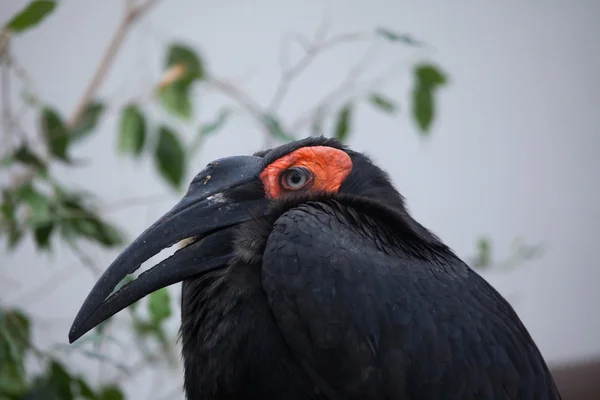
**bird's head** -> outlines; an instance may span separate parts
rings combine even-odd
[[[391,184],[386,173],[373,164],[366,156],[348,149],[335,140],[320,137],[305,139],[289,143],[273,149],[259,152],[252,156],[235,156],[212,161],[192,180],[186,194],[176,205],[136,238],[113,262],[99,279],[80,308],[69,333],[69,341],[73,342],[106,319],[156,290],[213,270],[226,267],[231,259],[231,230],[259,213],[266,213],[273,202],[300,195],[304,198],[310,198],[311,194],[344,194],[378,199],[393,207],[402,208],[402,198]],[[138,269],[141,264],[164,249],[184,240],[188,241],[187,245],[168,258],[115,292],[115,288],[121,280]]]

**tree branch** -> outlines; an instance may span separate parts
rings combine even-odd
[[[345,93],[351,91],[359,85],[358,78],[364,73],[368,66],[376,49],[376,42],[373,42],[369,47],[361,59],[352,66],[340,84],[309,109],[303,112],[291,125],[291,130],[295,132],[301,130],[303,126],[312,120],[318,115],[323,119],[327,113],[325,112],[330,109],[331,104],[335,102],[337,98],[341,96]],[[370,87],[375,83],[383,79],[383,76],[364,86]]]
[[[312,43],[302,36],[297,37],[298,42],[302,43],[305,50],[304,55],[290,68],[282,67],[282,77],[270,102],[268,109],[275,112],[283,100],[289,89],[290,84],[310,65],[319,54],[331,49],[342,44],[353,43],[358,41],[371,40],[372,36],[366,35],[362,33],[348,33],[336,36],[326,40],[319,39],[317,34],[317,40]]]
[[[129,3],[125,15],[114,34],[91,80],[79,100],[71,117],[68,122],[68,127],[72,128],[77,125],[86,108],[93,99],[100,86],[111,66],[124,40],[132,25],[146,12],[159,2],[159,0],[147,0],[138,6],[133,7]]]
[[[270,136],[269,128],[263,117],[264,112],[260,104],[246,93],[232,84],[214,77],[210,77],[206,79],[206,83],[220,92],[226,95],[241,106],[250,116],[254,118],[264,131],[266,136]]]
[[[340,34],[325,40],[329,27],[325,19],[316,32],[313,41],[301,35],[294,35],[283,39],[279,60],[281,67],[281,78],[275,90],[275,92],[267,108],[268,112],[272,114],[276,112],[287,94],[290,86],[293,82],[315,59],[320,54],[337,46],[344,44],[373,39],[372,35],[359,32]],[[304,50],[303,56],[289,68],[288,58],[289,46],[294,41],[300,44]],[[268,148],[272,146],[273,136],[267,131],[264,138],[263,148]],[[292,135],[296,131],[293,127],[291,131]]]
[[[11,135],[10,134],[12,130],[10,129],[12,112],[11,109],[10,76],[10,58],[8,53],[7,44],[6,49],[0,48],[0,64],[1,84],[0,82],[2,97],[2,127],[4,131],[3,139],[5,148],[9,148]],[[0,43],[0,47],[4,45]],[[0,41],[2,40],[0,36]]]
[[[210,77],[205,80],[209,85],[231,98],[249,113],[256,116],[262,115],[261,105],[240,89],[225,81],[212,77]]]

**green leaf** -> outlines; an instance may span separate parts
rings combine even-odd
[[[159,98],[160,102],[165,109],[167,111],[172,114],[185,120],[190,120],[192,113],[192,108],[190,92],[190,82],[176,81],[158,90],[159,92]]]
[[[400,34],[388,29],[379,27],[375,31],[376,34],[384,38],[389,41],[394,42],[400,42],[408,45],[415,46],[423,46],[425,43],[417,40],[408,34]]]
[[[119,152],[124,153],[130,153],[136,156],[140,155],[145,143],[146,135],[146,125],[145,118],[138,106],[131,104],[123,109],[121,117],[118,145]]]
[[[89,103],[81,115],[77,124],[71,129],[70,136],[70,141],[75,141],[79,140],[83,138],[93,131],[102,115],[105,109],[105,105],[98,101]]]
[[[373,93],[369,98],[370,102],[377,108],[387,113],[392,114],[396,111],[397,107],[393,101],[379,93]]]
[[[20,227],[16,217],[17,208],[19,204],[18,192],[6,189],[2,190],[2,202],[0,205],[1,218],[0,219],[0,227],[7,232],[8,240],[8,248],[12,249],[19,243],[23,236],[23,232]]]
[[[268,114],[264,114],[262,117],[264,123],[270,134],[274,137],[281,139],[285,141],[292,141],[296,139],[289,133],[284,130],[279,120],[275,116]]]
[[[34,227],[41,223],[46,223],[50,217],[51,212],[50,199],[45,195],[35,189],[32,184],[27,184],[20,187],[18,191],[18,196],[21,201],[29,207],[29,216],[26,221]]]
[[[79,393],[78,393],[80,397],[90,400],[97,400],[98,398],[89,385],[85,380],[81,378],[78,378],[74,380],[75,387],[76,387]]]
[[[2,212],[3,219],[10,221],[16,221],[16,210],[18,201],[14,191],[7,189],[2,189],[2,202],[0,206],[0,212]]]
[[[201,59],[193,49],[181,43],[174,43],[169,48],[166,61],[166,68],[172,67],[174,65],[180,64],[185,66],[185,73],[179,80],[188,83],[196,79],[204,79],[205,73],[203,63]]]
[[[13,360],[4,357],[0,357],[0,399],[12,399],[24,393],[27,389],[27,385],[25,373]],[[8,395],[12,397],[1,397],[4,395]]]
[[[98,398],[100,400],[124,400],[124,396],[122,392],[118,387],[114,386],[105,386],[100,392]]]
[[[96,242],[108,248],[120,245],[124,242],[124,237],[120,230],[111,224],[102,220],[94,211],[84,205],[80,195],[66,192],[57,189],[57,196],[56,203],[58,220],[57,225],[64,240],[71,241],[76,238],[82,237]]]
[[[416,67],[414,71],[416,82],[413,89],[412,102],[412,107],[413,115],[419,127],[424,134],[428,133],[435,116],[435,100],[434,96],[437,89],[447,83],[447,77],[436,67],[429,64],[421,64]]]
[[[185,171],[186,157],[184,148],[177,136],[171,129],[162,125],[159,129],[159,137],[156,149],[154,155],[155,162],[158,169],[163,178],[176,188],[180,188]]]
[[[433,65],[429,64],[419,64],[415,69],[415,73],[417,78],[417,82],[421,85],[434,89],[447,83],[447,78],[445,74],[437,67]]]
[[[26,351],[29,346],[30,338],[30,324],[28,318],[22,312],[15,310],[10,310],[3,313],[0,319],[0,394],[15,396],[22,394],[27,389],[27,385],[24,366]]]
[[[477,242],[477,249],[478,251],[476,261],[476,267],[481,268],[490,267],[492,260],[491,249],[491,245],[490,240],[484,237],[480,237]]]
[[[158,325],[164,320],[171,316],[170,300],[170,296],[167,288],[163,288],[159,290],[152,293],[149,297],[148,306],[148,310],[152,319],[154,323]]]
[[[9,167],[15,163],[19,163],[31,167],[41,173],[41,175],[45,175],[47,171],[47,167],[45,161],[40,158],[27,144],[23,143],[18,148],[4,156],[0,162],[0,167]]]
[[[66,370],[60,363],[56,361],[52,361],[50,365],[50,377],[49,382],[52,389],[52,392],[56,395],[58,399],[65,400],[73,399],[73,395],[71,385],[72,378],[71,377]]]
[[[351,103],[347,103],[338,113],[335,128],[335,137],[342,142],[346,140],[350,132],[351,126],[351,121],[353,110],[353,106]]]
[[[413,91],[413,114],[422,133],[428,133],[428,131],[434,118],[434,99],[432,91],[427,89],[421,89]]]
[[[140,338],[143,337],[150,335],[156,332],[157,328],[155,323],[150,321],[147,321],[139,319],[134,319],[133,323],[134,329],[137,334]]]
[[[64,161],[68,161],[67,151],[69,140],[68,131],[60,115],[54,110],[49,107],[45,106],[42,111],[40,126],[41,131],[43,132],[46,143],[52,155],[57,158]]]
[[[35,227],[34,231],[34,235],[36,243],[39,249],[48,249],[49,245],[50,237],[54,227],[54,222],[49,222]]]
[[[25,144],[22,144],[14,153],[14,159],[19,162],[23,164],[31,166],[44,172],[47,168],[46,163],[34,152]]]
[[[32,28],[37,25],[55,9],[56,2],[52,0],[45,0],[43,1],[33,1],[19,13],[12,18],[6,25],[6,29],[15,32],[19,33]]]
[[[228,108],[224,108],[220,110],[215,119],[201,126],[198,133],[190,145],[188,149],[188,155],[189,157],[195,154],[200,147],[202,141],[205,137],[215,133],[225,125],[232,111]]]
[[[119,230],[112,225],[100,220],[98,217],[91,216],[86,218],[78,218],[64,221],[63,224],[71,222],[71,224],[74,228],[76,232],[83,236],[93,240],[108,248],[120,245],[123,241],[123,237]]]
[[[228,117],[230,116],[231,110],[227,108],[223,108],[225,109],[220,110],[215,120],[206,124],[201,127],[200,131],[200,135],[205,136],[213,133],[220,129],[224,126],[227,121]]]
[[[167,111],[176,116],[187,120],[190,119],[192,112],[192,105],[190,92],[192,83],[196,80],[204,79],[205,73],[203,63],[199,56],[189,47],[179,43],[170,45],[167,55],[165,66],[167,69],[176,65],[183,65],[185,69],[184,73],[172,82],[165,86],[159,89],[159,98],[160,102]]]
[[[7,228],[8,234],[8,238],[7,242],[9,250],[10,249],[14,249],[19,243],[22,239],[24,235],[23,231],[18,225],[14,224],[10,224]]]

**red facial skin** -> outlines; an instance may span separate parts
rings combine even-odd
[[[336,193],[352,169],[352,162],[348,154],[341,150],[325,146],[314,146],[301,148],[273,162],[263,170],[260,177],[263,183],[266,197],[274,199],[293,191],[303,191]],[[302,167],[308,169],[313,176],[302,187],[296,188],[289,187],[282,178],[282,173],[291,167]]]

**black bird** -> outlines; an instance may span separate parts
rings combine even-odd
[[[188,399],[555,399],[560,397],[544,359],[523,324],[505,299],[436,237],[408,214],[402,197],[391,184],[387,174],[365,157],[330,138],[308,138],[249,156],[229,157],[212,162],[193,179],[184,198],[129,245],[103,274],[83,304],[69,333],[71,343],[101,322],[157,289],[182,281],[181,341],[185,374],[184,387]],[[116,285],[157,252],[185,239],[189,244],[111,295]]]

